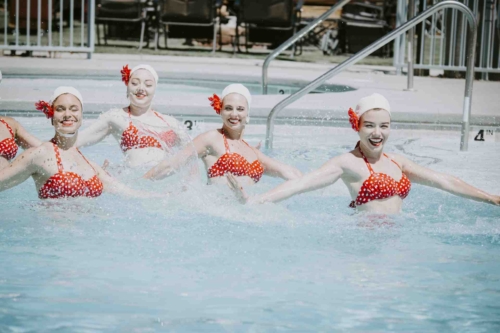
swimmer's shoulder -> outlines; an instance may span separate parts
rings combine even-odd
[[[43,142],[40,146],[31,148],[30,148],[26,151],[32,150],[38,154],[44,154],[50,151],[50,152],[54,152],[55,151],[54,144],[51,142]]]
[[[6,116],[1,116],[0,119],[1,119],[9,123],[10,126],[10,123],[14,123],[17,122],[14,118]]]
[[[198,135],[193,141],[194,142],[196,146],[202,146],[206,148],[207,149],[211,149],[218,138],[219,139],[220,139],[221,135],[219,131],[215,129],[203,133]]]
[[[350,175],[356,173],[354,170],[358,164],[359,162],[359,155],[358,157],[355,150],[349,152],[338,155],[334,157],[327,162],[329,164],[333,167],[337,167],[342,169],[345,175]]]
[[[98,119],[105,122],[109,124],[117,121],[118,120],[123,121],[121,120],[126,120],[128,115],[127,114],[122,108],[113,108],[100,114]]]
[[[124,117],[122,116],[127,116],[127,112],[125,112],[123,108],[112,108],[100,114],[99,118],[112,118],[117,116]]]
[[[25,158],[30,159],[32,163],[36,164],[40,163],[48,157],[50,156],[51,157],[55,155],[54,147],[53,143],[49,142],[45,142],[43,143],[37,147],[33,147],[25,150],[25,151],[15,159],[19,158],[23,159]]]
[[[202,133],[195,138],[198,139],[198,138],[203,141],[207,141],[211,142],[216,139],[221,137],[221,133],[216,129]]]
[[[390,159],[394,161],[402,168],[403,168],[403,166],[408,164],[410,161],[409,159],[404,156],[401,155],[396,153],[388,152],[389,153],[385,153]]]
[[[176,118],[170,115],[164,114],[157,111],[156,111],[159,116],[171,126],[174,127],[180,127],[179,122]]]
[[[18,126],[19,124],[14,118],[5,116],[1,116],[0,119],[4,120],[13,130],[14,132],[17,131]]]
[[[336,159],[338,162],[339,163],[343,165],[352,165],[352,163],[356,163],[356,161],[362,156],[360,156],[358,151],[356,150],[352,150],[352,151],[338,155],[332,159]]]

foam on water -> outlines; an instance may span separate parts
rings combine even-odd
[[[354,214],[348,207],[351,198],[341,182],[326,189],[294,197],[282,203],[259,206],[240,206],[225,187],[205,186],[202,177],[186,191],[158,200],[135,200],[106,194],[94,200],[39,201],[31,179],[13,189],[0,193],[2,211],[0,229],[0,332],[49,332],[258,331],[308,331],[391,332],[409,331],[442,332],[497,332],[500,327],[500,208],[465,200],[436,190],[415,185],[403,206],[404,213],[395,217],[377,217]],[[498,194],[499,183],[500,147],[498,143],[471,143],[470,152],[458,153],[459,133],[410,132],[393,131],[387,150],[402,153],[420,163],[439,171],[452,173],[485,190]],[[356,135],[347,129],[277,126],[276,150],[267,153],[306,172],[318,167],[329,158],[354,147]],[[82,151],[88,158],[100,164],[107,158],[118,166],[123,158],[115,139],[108,139]],[[44,118],[19,118],[23,125],[43,139],[50,139],[51,129]],[[252,125],[247,134],[252,145],[263,139],[264,127]],[[263,192],[282,181],[265,177],[250,191]],[[146,183],[129,183],[130,186],[147,187]],[[207,129],[218,125],[206,124]]]

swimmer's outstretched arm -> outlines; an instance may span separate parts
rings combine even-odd
[[[193,151],[192,147],[187,147],[178,153],[173,157],[169,161],[165,160],[161,162],[156,166],[150,169],[147,173],[143,175],[143,178],[154,180],[160,180],[166,178],[175,174],[181,168],[192,155]]]
[[[14,160],[9,166],[1,170],[0,171],[0,192],[16,186],[22,183],[32,175],[39,171],[39,167],[37,161],[42,156],[46,153],[45,147],[41,146],[39,147],[31,148],[25,151]]]
[[[448,174],[437,172],[417,164],[404,157],[398,155],[398,161],[401,161],[403,171],[408,177],[410,181],[424,185],[440,189],[455,195],[469,199],[496,205],[500,205],[500,196],[490,194],[470,185],[458,178]]]
[[[110,193],[117,195],[136,198],[150,198],[155,197],[162,198],[166,196],[165,194],[160,194],[143,191],[132,189],[128,187],[110,175],[101,167],[95,163],[91,162],[91,164],[97,173],[99,178],[103,184],[104,191]]]
[[[228,174],[228,176],[231,189],[235,192],[240,201],[252,203],[278,202],[291,197],[294,195],[319,189],[335,183],[344,173],[341,163],[342,155],[330,160],[318,169],[306,174],[299,178],[289,180],[269,191],[263,194],[245,199],[244,191],[235,178]]]
[[[156,180],[160,180],[173,175],[180,169],[193,154],[193,150],[192,146],[188,146],[183,150],[167,161],[163,161],[156,166],[149,170],[143,177],[147,179]],[[193,141],[194,149],[199,158],[202,158],[208,154],[211,149],[211,146],[208,138],[210,134],[208,133],[204,133],[197,136]]]
[[[20,123],[9,117],[6,117],[7,119],[12,121],[11,124],[14,124],[13,129],[14,130],[16,143],[22,147],[24,149],[28,149],[32,147],[37,147],[41,145],[42,143],[43,142],[28,132]]]
[[[108,135],[111,133],[111,127],[108,116],[109,115],[103,114],[90,126],[78,132],[78,136],[76,144],[77,147],[80,147],[93,145],[101,141]]]
[[[302,176],[302,172],[296,168],[289,165],[285,164],[266,155],[261,152],[256,148],[252,148],[255,152],[260,162],[264,166],[265,174],[271,176],[275,177],[279,177],[286,180],[290,180],[299,178]]]

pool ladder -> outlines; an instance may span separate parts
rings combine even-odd
[[[467,64],[462,123],[460,149],[462,151],[467,151],[469,138],[473,83],[474,77],[475,49],[477,38],[477,23],[473,13],[467,6],[455,0],[445,0],[434,5],[385,36],[374,42],[333,68],[317,78],[298,91],[284,99],[271,110],[267,119],[265,145],[267,149],[273,149],[273,135],[275,118],[282,109],[299,99],[322,84],[329,79],[346,69],[353,64],[369,55],[374,51],[390,42],[402,34],[411,29],[439,10],[448,8],[460,10],[466,17],[468,21],[467,44]],[[289,39],[268,56],[264,61],[262,77],[263,93],[267,94],[267,69],[271,60],[275,58],[280,52],[289,47],[324,20],[332,13],[343,6],[351,0],[342,0],[335,5],[321,16]],[[408,67],[411,68],[411,62]]]

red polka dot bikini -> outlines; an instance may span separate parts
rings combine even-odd
[[[54,151],[58,168],[58,172],[50,177],[39,190],[39,199],[49,199],[71,197],[97,197],[101,195],[103,191],[103,185],[102,183],[96,174],[88,180],[83,179],[81,176],[73,172],[65,172],[62,163],[58,146],[53,142]],[[79,150],[78,151],[80,154],[89,165],[95,170]]]
[[[237,153],[230,153],[229,145],[225,136],[223,128],[221,132],[223,138],[226,151],[212,166],[208,171],[208,177],[211,178],[220,177],[230,173],[235,176],[247,176],[253,179],[256,184],[259,181],[264,172],[264,168],[258,159],[254,160],[251,164],[244,157]],[[248,145],[245,141],[241,140],[246,144]]]
[[[354,208],[364,204],[373,200],[388,198],[398,194],[403,200],[409,194],[411,187],[411,182],[403,172],[401,179],[398,181],[384,173],[375,173],[367,159],[363,153],[358,143],[357,147],[370,172],[370,176],[364,181],[356,199],[351,202],[350,207]],[[382,154],[388,158],[401,169],[398,163],[391,159],[386,154]]]
[[[129,127],[123,132],[121,137],[120,146],[123,152],[125,152],[131,149],[136,149],[147,148],[149,147],[162,149],[162,145],[155,137],[151,136],[139,136],[139,130],[132,122],[131,118],[130,107],[128,111],[129,121]],[[168,147],[172,147],[176,144],[177,140],[177,134],[172,130],[159,133],[158,136]],[[169,125],[157,112],[153,111],[155,115],[165,123]]]
[[[8,124],[7,122],[0,118],[0,122],[4,124],[10,132],[11,136],[10,138],[7,138],[1,141],[0,142],[0,156],[10,161],[11,160],[16,156],[18,149],[18,147],[15,141],[15,136],[12,129]]]
[[[383,173],[375,173],[367,159],[361,150],[359,142],[356,146],[365,162],[370,172],[370,176],[364,181],[356,198],[350,203],[350,207],[354,208],[367,203],[373,200],[383,199],[398,195],[403,199],[409,194],[411,187],[411,182],[403,172],[401,179],[398,182],[388,175]],[[356,107],[356,112],[349,108],[348,113],[349,121],[353,129],[357,132],[359,131],[360,119],[363,113],[375,109],[382,109],[391,114],[389,103],[386,98],[376,93],[361,99]],[[391,159],[385,154],[382,155],[388,158],[401,169],[398,163]]]

